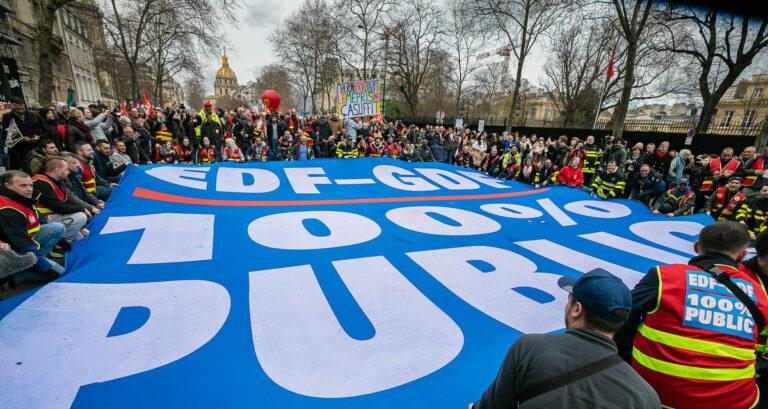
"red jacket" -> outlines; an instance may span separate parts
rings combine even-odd
[[[560,170],[557,176],[557,180],[559,184],[575,185],[577,187],[583,187],[583,174],[581,168],[574,168],[570,166],[566,166]]]

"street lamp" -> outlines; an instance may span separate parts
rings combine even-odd
[[[382,83],[381,110],[381,114],[383,118],[385,111],[387,72],[388,55],[389,33],[389,29],[385,29],[383,33],[378,32],[373,30],[369,30],[373,33],[384,37],[385,42],[384,67],[384,75]],[[365,27],[361,25],[356,26],[361,29],[365,29]]]

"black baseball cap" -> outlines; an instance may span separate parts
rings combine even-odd
[[[569,293],[589,311],[610,322],[623,322],[626,316],[615,315],[615,310],[631,310],[631,293],[628,287],[617,277],[603,269],[596,268],[579,277],[564,276],[558,280],[558,285]]]

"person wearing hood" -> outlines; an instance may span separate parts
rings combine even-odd
[[[27,272],[17,273],[16,277],[39,281],[51,281],[57,278],[64,272],[64,268],[46,258],[55,245],[62,239],[65,233],[65,228],[63,224],[54,222],[46,223],[39,216],[34,207],[37,201],[33,196],[34,189],[32,180],[26,173],[16,170],[10,170],[0,175],[0,231],[0,241],[8,244],[12,250],[20,254],[33,253],[37,258],[35,265]]]
[[[55,118],[59,125],[66,125],[69,117],[70,107],[66,103],[60,102],[56,102],[56,111]]]
[[[91,143],[92,138],[91,135],[91,129],[84,122],[84,115],[79,109],[74,108],[69,111],[69,119],[67,122],[65,134],[65,150],[71,152],[75,152],[75,145],[80,142]]]
[[[680,216],[692,214],[695,202],[695,193],[689,188],[689,183],[687,179],[680,179],[674,188],[669,189],[661,198],[654,203],[652,214],[665,214],[670,217]]]
[[[759,192],[760,195],[752,198],[742,205],[737,214],[736,219],[739,223],[745,224],[748,227],[751,238],[754,240],[757,235],[768,229],[768,185],[763,185]]]

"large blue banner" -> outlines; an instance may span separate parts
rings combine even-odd
[[[597,200],[582,191],[561,187],[535,189],[513,182],[501,182],[471,170],[435,163],[408,163],[385,159],[361,159],[184,166],[131,167],[101,215],[92,220],[90,237],[76,244],[68,257],[67,275],[35,291],[0,303],[0,408],[394,408],[462,408],[479,397],[494,377],[509,345],[521,334],[562,331],[566,293],[556,285],[561,275],[578,275],[600,266],[616,275],[632,288],[650,266],[688,261],[699,229],[713,220],[703,215],[678,218],[655,216],[638,202]]]

